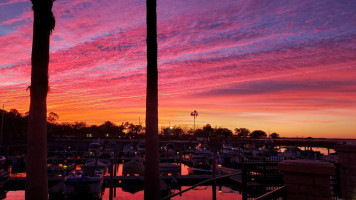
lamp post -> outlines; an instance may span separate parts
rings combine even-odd
[[[192,113],[191,111],[191,116],[193,116],[194,120],[194,132],[195,130],[195,119],[197,118],[198,114],[198,113],[195,109]]]

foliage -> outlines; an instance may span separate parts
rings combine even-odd
[[[250,134],[250,138],[257,139],[266,138],[267,136],[267,135],[264,131],[260,130],[256,130],[254,131]]]
[[[273,139],[275,139],[280,138],[279,134],[274,132],[270,134],[269,137]]]
[[[210,124],[206,124],[203,128],[202,130],[205,137],[213,136],[214,134],[214,130],[211,126]]]
[[[174,136],[180,136],[184,134],[184,130],[180,127],[179,126],[176,126],[172,127],[167,127],[161,130],[163,131],[161,132],[163,135]]]
[[[53,112],[51,112],[48,114],[47,121],[50,123],[54,123],[59,119],[59,115]]]
[[[143,137],[143,133],[145,132],[145,128],[141,125],[128,122],[124,122],[119,125],[117,125],[109,120],[100,125],[89,125],[85,122],[81,122],[65,123],[67,122],[58,123],[57,121],[60,117],[57,113],[52,112],[48,114],[47,122],[48,138],[85,138],[89,137],[94,138],[136,138]],[[4,116],[3,143],[16,143],[20,142],[22,143],[26,141],[27,131],[27,125],[28,115],[22,114],[15,109],[12,109],[8,112],[4,110]],[[180,126],[167,127],[161,130],[162,137],[167,139],[171,138],[178,139],[190,135],[189,138],[202,137],[222,137],[227,138],[233,135],[232,131],[226,128],[214,128],[209,124],[207,124],[202,128],[194,130],[192,129],[184,131]],[[237,137],[263,138],[267,137],[266,133],[260,130],[256,130],[250,134],[249,128],[236,128],[234,130]],[[268,136],[271,138],[280,138],[279,134],[273,133]],[[3,112],[0,108],[0,114]]]
[[[215,129],[215,135],[217,136],[221,136],[225,138],[232,136],[232,131],[226,128],[217,128],[219,129]]]
[[[246,128],[235,128],[235,134],[239,137],[245,138],[249,136],[250,132],[250,130]]]

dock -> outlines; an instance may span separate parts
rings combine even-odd
[[[226,175],[231,174],[242,172],[242,170],[240,169],[229,168],[225,167],[221,167],[222,174]],[[231,180],[239,185],[242,185],[242,175],[238,175],[230,177],[230,181]]]

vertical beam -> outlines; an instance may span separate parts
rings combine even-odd
[[[159,162],[159,148],[158,125],[158,80],[157,57],[157,27],[156,4],[156,0],[146,0],[147,16],[147,85],[146,108],[146,136],[145,134],[146,148],[145,174],[144,181],[145,179],[144,189],[144,200],[156,200],[160,199],[160,185]]]

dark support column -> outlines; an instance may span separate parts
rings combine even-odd
[[[278,169],[284,174],[284,181],[287,188],[287,200],[314,200],[316,199],[321,200],[331,200],[331,181],[330,177],[335,174],[335,168],[332,163],[318,161],[308,160],[290,160],[279,163]]]
[[[338,154],[339,154],[340,172],[341,187],[342,191],[342,196],[344,200],[354,200],[356,197],[356,145],[340,145],[335,149]]]

